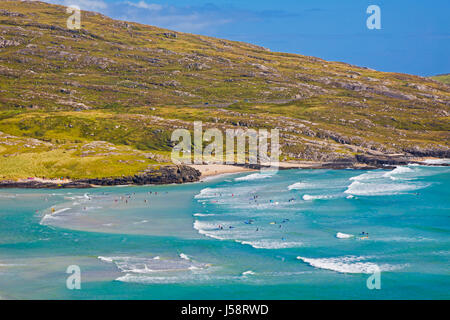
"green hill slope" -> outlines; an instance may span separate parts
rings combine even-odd
[[[280,128],[281,134],[282,160],[319,160],[352,159],[357,154],[402,153],[409,156],[449,157],[450,103],[450,86],[426,78],[404,74],[379,72],[369,69],[307,56],[274,52],[249,44],[171,31],[141,24],[114,20],[97,13],[82,11],[82,30],[74,31],[66,29],[67,14],[64,7],[37,2],[2,1],[0,13],[0,133],[0,178],[36,176],[57,177],[62,175],[78,178],[128,175],[143,170],[149,166],[170,163],[170,136],[173,129],[183,127],[191,129],[194,120],[203,121],[204,127],[233,128]]]
[[[442,82],[446,84],[450,84],[450,74],[444,74],[440,75],[432,76],[431,78],[437,81],[438,81]]]

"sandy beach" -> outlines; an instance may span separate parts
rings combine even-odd
[[[218,164],[200,164],[196,165],[188,165],[191,167],[201,172],[201,176],[202,178],[215,176],[224,174],[239,173],[245,172],[258,171],[259,170],[236,165]],[[300,162],[280,162],[277,167],[282,170],[287,169],[303,168],[305,169],[310,168],[314,168],[323,165],[323,162],[309,161],[304,161]]]
[[[251,169],[240,166],[221,164],[203,164],[199,165],[188,165],[191,167],[201,172],[201,177],[209,177],[223,174],[236,173],[255,171],[257,171],[255,169]]]

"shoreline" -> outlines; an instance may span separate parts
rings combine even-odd
[[[50,179],[31,177],[26,179],[10,180],[0,180],[0,189],[12,188],[29,189],[66,189],[70,188],[83,189],[108,186],[123,186],[127,185],[132,186],[179,184],[193,182],[204,182],[224,175],[258,171],[267,166],[247,164],[194,164],[190,165],[170,165],[164,166],[157,170],[150,170],[128,177],[114,177],[87,179],[72,180],[68,179]],[[347,169],[360,170],[393,169],[397,166],[403,165],[414,164],[429,166],[450,166],[448,163],[438,163],[444,159],[428,157],[415,158],[395,157],[387,155],[382,157],[366,156],[356,156],[357,161],[345,159],[338,161],[330,162],[304,161],[280,162],[278,166],[278,170],[303,169],[327,169],[338,170]]]
[[[222,175],[226,174],[230,174],[248,172],[256,171],[258,169],[253,169],[234,165],[218,164],[198,164],[200,165],[193,164],[188,166],[199,171],[201,174],[200,178],[202,179],[207,178],[211,178]]]

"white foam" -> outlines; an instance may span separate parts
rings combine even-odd
[[[263,179],[268,178],[273,176],[273,174],[270,174],[254,173],[243,177],[239,177],[234,179],[236,181],[249,181]]]
[[[143,221],[137,221],[132,223],[136,225],[139,224],[143,224],[148,222],[148,220],[141,220]]]
[[[217,235],[218,228],[217,225],[204,222],[197,220],[195,220],[193,224],[194,229],[198,231],[201,234],[214,239],[221,240],[225,240],[228,238],[224,237],[221,237]]]
[[[12,199],[17,197],[14,195],[4,194],[0,194],[0,198],[7,198]]]
[[[262,240],[244,241],[236,240],[236,242],[240,242],[240,243],[252,246],[253,248],[260,249],[276,249],[295,248],[303,246],[303,243],[298,241],[287,241],[268,239],[264,239]]]
[[[323,199],[327,199],[331,198],[330,196],[322,195],[310,195],[306,194],[302,196],[303,200],[307,201],[314,200]]]
[[[387,172],[382,175],[385,177],[387,177],[398,174],[408,173],[415,172],[412,169],[406,166],[399,166],[397,167],[391,171]]]
[[[191,260],[186,254],[182,253],[179,255],[181,259],[188,260],[188,261]]]
[[[209,265],[192,262],[185,254],[180,254],[180,259],[162,259],[158,257],[149,258],[120,256],[114,257],[99,256],[98,259],[108,263],[114,263],[121,272],[133,274],[151,274],[159,272],[188,271],[194,269],[192,268],[201,269],[206,267]]]
[[[298,182],[288,186],[288,190],[296,190],[305,189],[309,187],[310,187],[310,185],[306,183],[302,182]]]
[[[402,268],[402,266],[395,266],[386,264],[384,265],[378,265],[374,263],[368,262],[360,262],[368,258],[364,257],[358,257],[352,256],[333,258],[319,258],[315,259],[298,256],[297,259],[301,260],[306,263],[316,268],[330,270],[342,273],[359,273],[370,274],[375,272],[386,271],[390,271]]]
[[[342,239],[346,239],[354,237],[354,235],[342,233],[341,232],[337,232],[336,237],[337,238]]]
[[[62,209],[57,210],[51,214],[54,216],[57,215],[63,212],[70,210],[72,208],[64,208]]]
[[[356,181],[367,180],[372,180],[372,179],[381,177],[383,174],[383,172],[377,171],[372,171],[374,172],[370,172],[358,175],[358,176],[352,177],[348,180]]]
[[[411,191],[424,188],[428,185],[415,184],[411,183],[388,183],[390,182],[382,183],[364,183],[357,181],[353,181],[344,193],[363,196],[391,195],[396,194],[408,191]]]
[[[112,263],[114,258],[112,257],[110,257],[98,256],[98,259],[102,261]]]
[[[254,274],[256,273],[250,270],[244,272],[243,271],[242,276],[252,275],[256,275]]]
[[[23,266],[27,266],[23,264],[8,264],[0,263],[0,267],[6,267],[4,268],[8,267],[12,267]]]
[[[59,219],[58,215],[64,212],[73,209],[71,208],[65,208],[57,210],[55,212],[47,214],[45,214],[42,218],[40,222],[40,224],[44,224],[47,220],[55,220]]]
[[[214,281],[223,280],[228,282],[233,280],[237,280],[236,277],[224,277],[216,276],[212,277],[208,275],[190,272],[192,273],[190,275],[184,274],[180,276],[169,276],[143,275],[139,275],[128,273],[116,279],[116,281],[145,284],[164,284],[187,283],[187,282],[192,283],[207,282]]]
[[[389,179],[394,180],[405,179],[405,177],[400,178],[399,175],[401,176],[408,173],[415,173],[413,172],[415,171],[410,168],[405,166],[399,166],[394,169],[394,170],[384,173],[383,176],[384,177],[391,178]]]
[[[123,276],[117,278],[116,281],[131,283],[152,284],[166,284],[177,283],[181,281],[180,277],[176,277],[170,276],[172,277],[156,276],[148,277],[128,273]]]
[[[215,215],[217,214],[209,214],[195,213],[194,216],[199,217],[216,216]]]
[[[450,159],[427,159],[423,161],[424,163],[431,164],[450,164]]]
[[[205,188],[201,190],[199,194],[198,194],[193,198],[198,199],[204,199],[216,197],[218,192],[220,192],[220,190],[218,189],[209,188]]]

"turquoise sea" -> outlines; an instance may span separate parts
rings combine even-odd
[[[450,167],[430,167],[410,165],[390,170],[285,170],[272,175],[257,172],[221,176],[204,182],[180,185],[100,188],[81,190],[0,190],[0,299],[446,299],[450,298]],[[70,290],[66,288],[67,268],[72,265],[80,266],[81,274],[81,290]],[[379,270],[381,288],[370,290],[365,283],[375,270]]]

